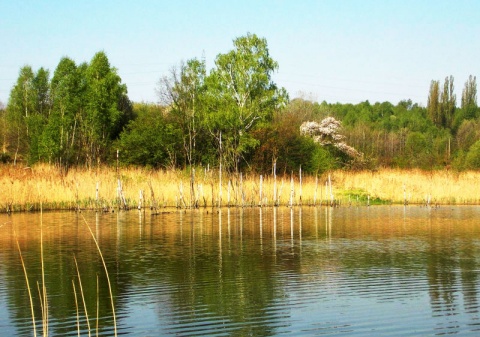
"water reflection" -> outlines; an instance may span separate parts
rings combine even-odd
[[[76,335],[76,306],[72,280],[78,282],[73,257],[77,259],[84,289],[91,327],[96,325],[97,277],[99,290],[99,329],[102,335],[113,335],[111,311],[105,275],[97,251],[83,220],[95,226],[94,232],[105,257],[111,280],[120,332],[132,336],[157,335],[228,335],[232,336],[317,335],[327,334],[364,335],[373,331],[401,335],[458,333],[475,335],[480,323],[478,292],[479,283],[480,229],[477,220],[480,213],[477,207],[434,208],[398,207],[233,208],[172,211],[154,216],[144,212],[90,213],[82,215],[71,213],[48,213],[43,216],[46,283],[49,298],[51,332],[55,335]],[[13,233],[17,233],[31,283],[36,284],[41,274],[39,229],[40,215],[16,214],[10,217],[0,216],[0,293],[0,328],[12,336],[30,335],[32,326],[24,278]],[[34,292],[35,314],[40,317],[38,292]],[[86,320],[84,313],[81,320],[82,333],[86,334]]]

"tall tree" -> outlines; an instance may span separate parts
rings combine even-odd
[[[441,95],[440,116],[439,125],[446,128],[450,128],[452,124],[454,113],[455,115],[456,103],[456,96],[454,93],[454,80],[453,75],[445,78],[444,86],[443,91]]]
[[[32,82],[32,86],[34,94],[33,103],[35,107],[27,119],[27,127],[29,131],[28,138],[29,147],[28,158],[29,162],[34,163],[40,159],[40,140],[51,108],[50,91],[50,72],[42,67],[36,72]]]
[[[207,80],[209,100],[209,112],[207,120],[207,125],[218,141],[220,156],[229,169],[233,169],[238,172],[240,161],[246,151],[255,145],[256,141],[251,135],[251,130],[260,122],[270,119],[274,111],[281,104],[286,102],[288,98],[284,89],[279,90],[272,80],[272,73],[278,69],[278,64],[270,56],[266,39],[258,37],[254,34],[248,34],[233,40],[234,49],[225,54],[219,54],[215,61],[216,68],[212,71]]]
[[[43,160],[52,161],[61,166],[68,166],[71,162],[70,156],[75,152],[75,142],[81,107],[82,95],[80,86],[81,82],[80,74],[74,61],[67,57],[63,57],[60,61],[54,73],[51,83],[51,89],[52,109],[46,127],[42,136],[41,147],[41,155]]]
[[[7,108],[7,118],[11,133],[11,138],[13,138],[14,165],[15,163],[16,165],[19,155],[28,155],[29,147],[28,136],[29,138],[28,119],[36,109],[36,95],[34,87],[34,80],[35,76],[31,67],[27,65],[20,69],[19,76],[16,83],[11,91]]]
[[[111,67],[105,52],[98,52],[94,56],[85,71],[86,85],[85,104],[85,113],[82,122],[82,128],[84,143],[84,151],[86,154],[86,161],[89,166],[101,162],[107,158],[107,151],[112,140],[119,134],[120,124],[125,122],[123,115],[125,111],[120,110],[121,103],[124,99],[127,93],[126,85],[122,84],[115,68]]]
[[[468,80],[466,82],[462,94],[461,107],[464,113],[465,119],[475,119],[477,116],[478,105],[477,104],[477,92],[476,77],[471,75],[470,75]]]
[[[430,86],[429,94],[427,104],[427,112],[428,116],[432,121],[436,125],[440,124],[440,102],[439,81],[436,81],[432,80]]]
[[[6,110],[4,104],[0,100],[0,126],[1,124],[0,131],[0,135],[2,143],[2,148],[0,156],[1,156],[6,159],[7,153],[8,142],[7,138],[8,130],[6,115]]]
[[[158,92],[161,103],[170,108],[170,113],[179,125],[182,135],[183,146],[186,160],[191,167],[195,162],[195,157],[198,157],[196,151],[197,137],[201,130],[203,96],[206,88],[205,83],[206,71],[205,62],[197,59],[191,59],[185,63],[181,63],[179,69],[173,67],[169,76],[165,76],[160,80]]]

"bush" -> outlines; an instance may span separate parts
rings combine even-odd
[[[8,153],[0,153],[0,163],[7,164],[5,163],[9,163],[13,161],[11,155]]]
[[[474,143],[470,148],[467,153],[465,159],[465,167],[468,169],[480,169],[480,140]]]

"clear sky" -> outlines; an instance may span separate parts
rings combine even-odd
[[[216,55],[232,50],[232,40],[249,32],[267,39],[271,57],[279,63],[279,70],[274,76],[274,81],[287,89],[291,98],[303,97],[317,101],[349,103],[387,101],[394,103],[406,98],[425,106],[431,80],[443,81],[446,76],[453,75],[458,103],[465,83],[469,75],[480,76],[480,0],[303,0],[278,1],[268,0],[219,1],[91,0],[73,1],[67,0],[0,0],[0,102],[7,104],[10,91],[23,65],[31,65],[35,71],[42,66],[48,69],[52,75],[62,56],[68,56],[78,64],[90,60],[97,51],[103,50],[127,86],[130,99],[134,101],[157,102],[155,90],[159,79],[183,60],[205,57],[208,69],[213,68]]]

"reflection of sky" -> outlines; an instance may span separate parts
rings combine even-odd
[[[241,226],[235,210],[223,213],[223,231],[217,228],[218,218],[195,218],[179,213],[156,218],[157,223],[143,225],[139,231],[137,213],[121,213],[110,231],[105,223],[101,228],[102,244],[108,247],[107,237],[112,236],[114,252],[105,248],[105,256],[112,258],[120,250],[118,270],[122,284],[117,295],[117,317],[119,334],[135,336],[247,335],[264,336],[289,335],[395,335],[474,334],[479,322],[478,287],[478,230],[476,208],[463,208],[464,217],[452,218],[449,223],[444,221],[446,210],[433,211],[418,207],[410,208],[404,213],[402,207],[386,207],[321,209],[315,214],[308,208],[303,209],[301,217],[297,209],[280,209],[274,217],[270,209],[243,210]],[[7,263],[0,254],[0,336],[23,335],[7,325],[12,323],[16,310],[29,310],[9,307],[5,286],[12,286],[2,265]],[[170,228],[165,222],[176,220],[182,216],[181,226],[176,222]],[[27,318],[17,328],[31,327]],[[24,286],[24,279],[20,277],[17,285]],[[190,219],[201,222],[188,226]]]
[[[3,271],[4,270],[3,261],[4,260],[2,254],[0,254],[0,335],[5,336],[13,336],[17,334],[15,327],[11,324],[10,319],[10,314],[8,309],[7,296],[5,287],[6,283],[6,278]]]
[[[348,334],[357,335],[368,334],[372,332],[379,333],[395,332],[398,336],[410,334],[413,326],[427,329],[431,327],[427,311],[416,312],[419,306],[419,301],[424,302],[420,307],[429,306],[429,299],[428,295],[421,298],[398,299],[387,301],[379,301],[376,297],[366,298],[352,293],[347,296],[338,296],[334,294],[328,294],[321,300],[309,301],[303,301],[302,305],[292,306],[290,313],[292,325],[285,332],[290,328],[296,331],[303,331],[308,332],[312,335]]]
[[[145,298],[145,287],[141,287],[133,286],[129,293],[122,301],[125,301],[121,311],[117,313],[117,322],[119,329],[122,333],[133,333],[139,336],[154,336],[166,326],[168,322],[162,320],[163,316],[158,314],[160,304],[168,302],[169,295],[162,296],[152,295],[155,294],[154,289],[149,289],[150,293],[149,297]],[[163,301],[161,297],[164,297]]]

